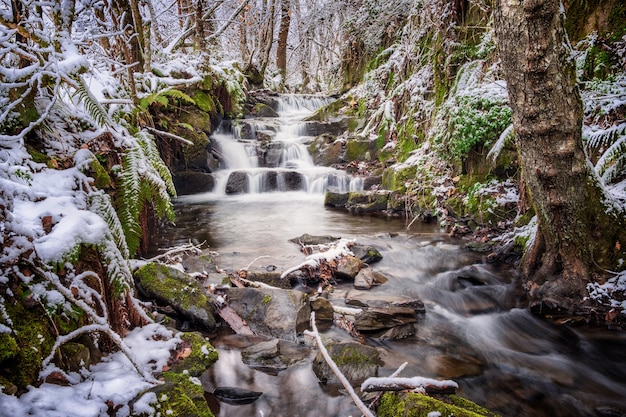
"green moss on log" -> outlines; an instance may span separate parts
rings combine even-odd
[[[443,398],[442,400],[416,393],[385,393],[382,398],[378,411],[378,417],[428,417],[430,413],[439,412],[442,417],[496,417],[496,414],[470,401],[455,395]]]

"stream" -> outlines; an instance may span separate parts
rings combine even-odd
[[[527,310],[515,270],[486,263],[481,255],[465,250],[464,241],[448,237],[436,224],[412,224],[408,231],[405,220],[355,215],[324,207],[324,190],[331,186],[343,190],[359,190],[363,181],[333,169],[314,166],[305,148],[311,139],[302,119],[324,103],[321,99],[287,96],[278,99],[279,118],[243,120],[245,129],[235,123],[217,132],[212,138],[220,148],[221,168],[215,172],[216,186],[214,192],[182,196],[175,200],[176,225],[163,225],[151,249],[153,253],[180,244],[205,242],[205,249],[217,252],[216,263],[223,268],[275,269],[281,271],[300,263],[304,258],[297,245],[288,241],[305,233],[356,239],[358,243],[375,246],[384,258],[372,266],[390,280],[367,291],[356,290],[351,284],[338,284],[333,294],[335,300],[349,297],[374,299],[400,295],[423,300],[427,313],[420,315],[415,335],[401,340],[380,340],[366,337],[365,343],[378,349],[383,359],[377,376],[388,376],[404,362],[409,362],[401,376],[421,376],[455,380],[459,385],[459,394],[504,416],[620,416],[626,414],[626,334],[584,327],[557,326],[534,317]],[[291,349],[302,349],[307,359],[274,375],[250,368],[242,363],[240,350],[255,343],[254,338],[234,335],[226,331],[210,339],[219,352],[219,359],[201,379],[207,392],[219,386],[234,386],[264,393],[256,402],[246,405],[219,404],[218,417],[255,416],[361,416],[345,392],[319,384],[310,367],[315,353],[307,346],[294,345]],[[261,164],[255,154],[255,140],[245,137],[245,130],[265,133],[272,137],[274,157]],[[233,173],[246,180],[237,193],[233,191]],[[323,331],[329,337],[342,334],[342,330],[331,327]]]

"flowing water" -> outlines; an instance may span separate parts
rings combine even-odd
[[[274,168],[259,166],[252,140],[242,139],[236,128],[220,132],[215,137],[223,154],[231,157],[216,174],[218,186],[214,192],[181,197],[175,203],[177,218],[176,227],[164,226],[153,246],[153,251],[190,241],[206,242],[210,250],[219,252],[215,262],[225,268],[275,268],[280,271],[300,263],[304,257],[290,239],[304,234],[340,236],[375,246],[383,254],[383,260],[371,266],[389,278],[389,282],[368,291],[358,291],[348,284],[338,285],[332,297],[383,298],[390,295],[421,298],[426,305],[426,313],[419,319],[416,335],[400,341],[384,341],[368,338],[366,343],[379,349],[382,361],[378,376],[389,375],[405,361],[409,364],[401,375],[454,379],[460,386],[459,394],[506,416],[611,416],[626,412],[626,338],[623,334],[585,328],[559,327],[536,318],[527,312],[515,270],[488,265],[481,256],[466,250],[462,241],[451,239],[434,225],[414,225],[408,231],[404,220],[352,215],[323,207],[323,190],[330,185],[347,189],[360,187],[360,181],[332,169],[314,167],[306,153],[307,133],[299,121],[311,108],[304,108],[298,103],[311,103],[290,97],[280,102],[281,119],[253,121],[256,131],[272,130],[275,139],[283,143]],[[207,392],[218,386],[232,386],[265,392],[255,403],[240,406],[221,404],[217,416],[361,416],[345,393],[318,383],[310,367],[311,351],[305,346],[293,346],[306,360],[274,375],[251,369],[241,362],[240,350],[255,341],[240,336],[223,335],[211,340],[219,350],[220,359],[202,378]],[[228,176],[234,171],[244,171],[250,182],[256,184],[254,178],[270,171],[280,172],[298,171],[306,179],[296,191],[269,190],[257,185],[248,187],[248,193],[226,195],[225,189]],[[342,331],[332,328],[325,331],[329,337]]]

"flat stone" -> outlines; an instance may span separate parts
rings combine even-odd
[[[381,285],[389,280],[382,274],[378,272],[374,271],[370,268],[364,268],[359,271],[354,280],[354,285],[356,289],[369,290],[372,286],[377,285]]]
[[[387,308],[371,308],[364,311],[364,312],[357,316],[354,324],[356,329],[360,331],[376,331],[384,329],[388,329],[393,327],[418,322],[415,311],[411,308],[403,307],[389,307]]]
[[[357,275],[362,268],[366,265],[357,257],[349,255],[340,259],[337,264],[337,267],[335,271],[335,276],[337,279],[348,280],[354,280]]]

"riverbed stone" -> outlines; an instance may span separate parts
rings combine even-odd
[[[311,309],[315,312],[315,316],[316,322],[332,321],[334,318],[334,312],[332,304],[326,299],[318,296],[312,299],[310,303],[311,305]]]
[[[380,357],[379,353],[375,348],[355,342],[332,342],[324,344],[333,360],[353,387],[359,385],[367,378],[377,376]],[[321,354],[319,352],[312,364],[312,369],[321,383],[328,385],[340,385],[339,381]]]
[[[454,395],[450,395],[440,399],[425,395],[416,393],[402,392],[388,392],[383,394],[377,412],[378,417],[396,417],[400,415],[417,416],[437,415],[442,416],[471,417],[497,417],[498,415],[464,398]],[[398,410],[402,410],[400,414]]]
[[[381,261],[383,257],[379,250],[374,247],[370,245],[363,245],[356,243],[351,249],[355,256],[359,257],[364,263],[369,264],[375,263]]]
[[[280,177],[282,179],[285,189],[280,191],[297,191],[302,190],[305,183],[304,179],[302,174],[296,171],[288,171],[283,173]]]
[[[388,204],[389,192],[387,191],[355,191],[349,193],[348,200],[346,204],[346,207],[350,212],[360,214],[368,214],[379,213],[387,209]]]
[[[257,117],[279,117],[279,116],[278,112],[268,105],[263,103],[257,103],[252,110],[252,114]]]
[[[308,328],[310,313],[310,309],[308,297],[305,293],[293,290],[254,288],[230,288],[227,293],[230,306],[245,320],[255,334],[264,335],[291,341],[296,341],[298,334]]]
[[[334,272],[335,278],[343,280],[348,280],[353,281],[361,269],[365,268],[365,265],[361,259],[355,256],[349,255],[340,259],[337,263],[337,267]]]
[[[382,274],[369,268],[362,268],[357,274],[354,280],[354,286],[356,289],[369,290],[373,286],[383,284],[389,280]]]
[[[300,245],[317,245],[330,244],[336,242],[342,238],[328,235],[311,235],[306,233],[302,235],[294,238],[289,239],[289,241]]]
[[[215,182],[213,175],[209,173],[196,171],[184,171],[182,172],[176,172],[173,176],[173,181],[178,195],[185,195],[197,193],[210,192],[214,190]]]
[[[393,327],[417,322],[418,321],[416,313],[413,309],[406,307],[388,307],[386,308],[369,308],[356,317],[354,325],[357,330],[364,332],[379,331],[384,329],[388,329]]]
[[[349,193],[340,192],[336,189],[329,189],[325,193],[324,205],[327,207],[338,208],[345,208],[349,197]]]
[[[175,311],[193,324],[207,330],[215,330],[216,324],[213,302],[194,278],[178,270],[165,265],[154,263],[150,263],[136,270],[133,276],[137,289],[144,298],[156,301],[157,304],[171,306]]]
[[[248,174],[242,171],[235,171],[230,174],[226,185],[225,192],[229,195],[234,194],[238,194],[247,193],[249,189]]]

